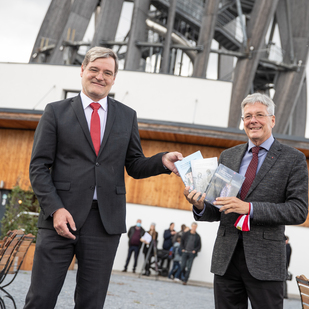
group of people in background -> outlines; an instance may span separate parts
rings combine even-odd
[[[158,233],[155,229],[155,223],[150,224],[150,228],[147,232],[142,228],[140,219],[138,219],[136,225],[131,227],[130,228],[127,234],[129,239],[128,253],[123,272],[126,272],[133,252],[134,252],[134,256],[133,273],[135,273],[137,265],[139,253],[143,244],[143,251],[145,258],[143,269],[144,271],[143,275],[149,276],[151,272],[151,265],[154,259],[159,262],[156,266],[161,272],[164,268],[167,272],[168,278],[173,279],[176,281],[182,281],[183,285],[186,285],[190,275],[194,259],[197,255],[201,248],[201,236],[196,232],[197,226],[197,222],[192,222],[191,229],[184,224],[181,225],[181,231],[175,232],[175,223],[171,222],[169,228],[165,230],[163,235],[164,241],[163,240],[162,250],[158,250],[157,246],[158,240]],[[173,261],[172,267],[170,267],[170,262]]]

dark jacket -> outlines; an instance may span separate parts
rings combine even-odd
[[[127,234],[129,239],[129,245],[130,247],[130,243],[131,239],[135,232],[136,225],[131,227],[130,228]],[[145,231],[141,226],[139,230],[140,231],[140,235],[139,238],[141,238],[145,233]],[[139,242],[139,247],[141,247],[142,243],[143,242]]]
[[[173,232],[169,229],[165,230],[164,233],[163,238],[164,236],[163,249],[165,250],[169,250],[173,245],[173,235],[170,233]]]
[[[286,277],[286,260],[285,225],[294,225],[303,223],[307,219],[308,209],[308,172],[306,159],[303,153],[291,147],[281,144],[275,139],[247,194],[245,201],[253,203],[253,217],[250,223],[250,232],[242,232],[244,252],[248,269],[253,277],[259,280],[284,281]],[[195,214],[195,220],[206,221],[221,221],[217,234],[217,238],[214,246],[211,271],[220,276],[224,275],[234,253],[239,237],[239,231],[233,226],[239,215],[235,213],[223,214],[214,206],[208,204],[201,218]],[[222,152],[218,163],[222,163],[238,173],[245,152],[248,146],[246,143],[229,149]]]
[[[196,237],[195,238],[194,246],[195,256],[197,256],[197,254],[201,249],[201,238],[199,234],[197,233],[195,233]],[[185,232],[182,237],[181,240],[181,244],[180,246],[182,251],[186,247],[189,237],[191,230],[188,230],[190,231]]]
[[[162,157],[164,153],[158,154],[148,158],[144,156],[140,142],[136,112],[127,106],[108,97],[108,110],[105,130],[98,157],[95,152],[80,96],[76,97],[53,103],[47,105],[35,132],[32,155],[30,165],[30,178],[33,189],[39,201],[41,209],[38,224],[40,228],[53,229],[53,220],[51,214],[61,208],[67,209],[73,217],[78,231],[83,226],[91,207],[95,186],[97,187],[97,196],[100,216],[103,224],[108,234],[120,234],[126,232],[125,218],[126,212],[126,192],[124,178],[124,166],[131,177],[138,179],[171,172],[162,165]]]

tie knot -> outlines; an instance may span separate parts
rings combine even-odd
[[[92,109],[97,111],[101,106],[100,103],[91,103],[90,106]]]
[[[257,154],[258,154],[260,149],[262,148],[258,146],[252,148],[252,153]]]

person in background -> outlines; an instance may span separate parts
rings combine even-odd
[[[179,235],[181,238],[184,233],[185,232],[191,228],[188,227],[184,224],[181,225],[181,230],[176,233],[173,237],[173,243],[175,243],[177,238],[178,238]]]
[[[163,247],[163,250],[167,251],[171,250],[170,249],[173,245],[173,237],[176,233],[175,229],[174,231],[175,224],[172,222],[169,227],[169,228],[164,231],[163,239],[164,238],[162,249]],[[167,260],[167,264],[166,268],[169,273],[170,264],[170,260],[167,256],[168,252],[167,252],[166,256],[164,253],[160,263],[160,268],[163,269],[164,264],[165,260]]]
[[[145,272],[142,274],[148,276],[152,273],[151,272],[150,270],[151,260],[154,255],[155,250],[157,249],[157,245],[158,233],[155,229],[155,223],[151,223],[150,228],[147,232],[151,237],[151,241],[149,242],[148,243],[145,239],[141,238],[141,242],[145,243],[144,244],[143,252],[145,257]],[[151,250],[148,256],[148,259],[147,257],[148,251]]]
[[[201,239],[200,235],[196,232],[197,226],[198,226],[196,222],[193,222],[190,230],[184,233],[181,239],[181,249],[182,253],[181,266],[181,278],[183,282],[183,285],[186,285],[189,278],[193,263],[194,260],[201,248]]]
[[[139,219],[138,219],[135,226],[130,227],[130,228],[127,234],[129,239],[129,246],[128,253],[126,261],[123,272],[126,272],[132,254],[134,251],[134,258],[133,273],[135,273],[136,268],[139,254],[142,243],[140,240],[143,235],[144,235],[145,231],[141,226],[141,222],[143,222]]]
[[[169,224],[171,225],[170,226],[168,230],[167,228],[164,232],[163,239],[164,237],[163,245],[163,249],[165,250],[169,250],[173,245],[173,237],[176,233],[175,229],[174,231],[175,224],[173,222]]]
[[[291,256],[292,250],[291,246],[289,242],[289,237],[287,236],[285,236],[286,248],[286,275],[287,273],[286,279],[284,283],[284,298],[288,298],[287,281],[292,279],[292,275],[290,274],[288,270],[290,263]]]
[[[181,236],[178,236],[176,240],[173,245],[173,262],[172,268],[168,275],[169,280],[170,279],[174,279],[174,281],[180,281],[181,265],[181,259],[182,259],[181,255],[182,253],[180,248]]]

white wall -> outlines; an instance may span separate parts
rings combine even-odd
[[[156,223],[156,229],[158,233],[158,249],[162,249],[163,241],[163,234],[165,229],[168,229],[171,222],[175,222],[175,230],[178,231],[181,229],[181,224],[185,224],[190,227],[194,219],[191,211],[178,210],[167,208],[147,206],[132,204],[127,204],[127,229],[136,224],[137,219],[142,219],[142,227],[147,231],[149,228],[151,223]],[[218,222],[213,223],[198,222],[197,232],[201,236],[202,246],[201,251],[195,259],[192,268],[190,278],[192,280],[207,282],[212,283],[213,279],[213,275],[210,271],[210,266],[212,251],[218,227]],[[114,264],[114,269],[119,270],[123,270],[127,255],[128,247],[128,238],[126,234],[123,234],[121,238]],[[140,252],[138,263],[137,272],[140,273],[144,260],[144,256],[142,252]],[[133,265],[133,254],[127,271],[132,271]]]
[[[116,99],[136,110],[139,118],[189,123],[222,127],[226,127],[228,122],[229,106],[232,83],[210,80],[140,72],[119,71],[114,85],[111,91]],[[63,99],[65,90],[80,91],[81,87],[80,74],[80,67],[76,66],[45,65],[35,64],[0,63],[0,83],[1,87],[0,96],[0,107],[5,108],[32,109],[43,110],[47,103]]]
[[[309,239],[309,228],[297,226],[286,226],[285,234],[289,237],[289,241],[292,248],[291,260],[289,270],[293,275],[292,281],[288,281],[288,293],[295,294],[299,295],[299,291],[297,286],[295,277],[299,275],[304,274],[308,279],[309,275],[309,264],[308,260],[309,254],[309,247],[308,243]]]
[[[133,204],[127,204],[127,228],[136,224],[136,219],[141,219],[143,228],[148,230],[152,222],[156,223],[156,229],[158,232],[158,248],[162,249],[164,230],[168,228],[170,223],[174,221],[176,231],[179,231],[181,224],[185,224],[190,227],[194,219],[191,211],[178,210],[166,208],[146,206]],[[309,237],[309,228],[297,226],[286,226],[286,232],[285,234],[289,236],[292,249],[291,261],[289,270],[293,275],[293,280],[288,282],[288,294],[300,295],[296,283],[295,276],[303,274],[309,277],[309,265],[308,261],[309,251],[308,241]],[[197,232],[200,234],[202,242],[202,249],[194,261],[190,277],[191,280],[200,281],[212,284],[213,280],[213,275],[210,271],[211,260],[213,247],[217,232],[218,226],[218,222],[208,223],[210,222],[198,222]],[[128,238],[126,234],[122,234],[113,269],[118,270],[123,270],[127,255],[128,245]],[[138,274],[143,266],[144,256],[141,251],[139,257],[137,271]],[[133,254],[127,271],[132,271],[133,263]]]

